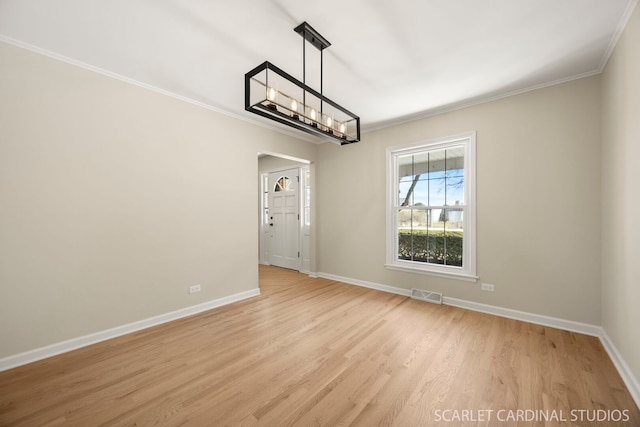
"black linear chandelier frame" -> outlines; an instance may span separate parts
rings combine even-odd
[[[245,110],[297,129],[326,140],[343,145],[354,143],[360,141],[360,118],[335,102],[323,95],[323,50],[331,45],[328,41],[307,23],[303,22],[293,30],[303,37],[303,82],[299,80],[267,61],[245,74]],[[306,85],[306,42],[310,43],[320,51],[320,92]]]

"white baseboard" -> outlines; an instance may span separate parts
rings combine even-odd
[[[604,328],[601,328],[601,333],[599,337],[604,347],[621,377],[626,385],[636,404],[640,409],[640,384],[628,365],[612,341]]]
[[[443,304],[513,319],[555,328],[600,337],[602,328],[598,326],[556,318],[490,305],[459,299],[443,296]],[[411,291],[407,289],[349,278],[325,273],[317,273],[321,277],[346,283],[406,296],[411,296]]]
[[[120,336],[158,325],[189,316],[256,296],[260,295],[260,288],[250,290],[167,313],[120,326],[75,338],[0,359],[0,371],[6,370],[60,354],[83,347]]]
[[[567,320],[516,310],[459,299],[444,296],[443,299],[443,304],[449,305],[470,310],[494,315],[535,324],[546,326],[587,335],[599,337],[602,329],[600,326]]]
[[[640,407],[640,384],[604,329],[600,326],[567,320],[531,313],[459,299],[444,296],[443,304],[503,317],[527,322],[597,337],[599,338],[637,405]],[[317,276],[323,278],[382,291],[406,296],[410,296],[410,290],[381,284],[319,272]]]
[[[411,294],[410,290],[395,287],[372,282],[349,278],[326,273],[319,272],[316,277],[318,277],[350,284],[368,288],[401,295],[406,296],[410,296]]]

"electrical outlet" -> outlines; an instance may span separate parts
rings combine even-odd
[[[481,285],[481,290],[490,292],[494,292],[494,286],[493,284],[483,283]]]
[[[189,287],[189,294],[191,294],[196,293],[201,291],[201,285],[194,285]]]

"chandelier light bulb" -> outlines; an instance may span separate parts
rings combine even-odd
[[[298,101],[292,98],[290,107],[292,112],[291,117],[296,120],[299,120],[300,116],[298,114]],[[303,110],[304,112],[304,107]]]
[[[340,123],[339,127],[339,131],[344,134],[346,130],[346,128],[345,123]]]
[[[271,86],[268,90],[268,98],[270,101],[274,101],[276,97],[276,92],[274,88],[272,87]]]
[[[327,116],[326,123],[327,127],[331,128],[332,126],[332,118],[329,116]]]
[[[316,121],[317,117],[317,115],[316,110],[312,108],[310,111],[310,118],[315,121]]]

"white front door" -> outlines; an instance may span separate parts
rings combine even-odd
[[[299,271],[299,203],[298,199],[299,175],[299,170],[296,168],[283,171],[269,173],[269,221],[268,225],[270,241],[270,264]]]

